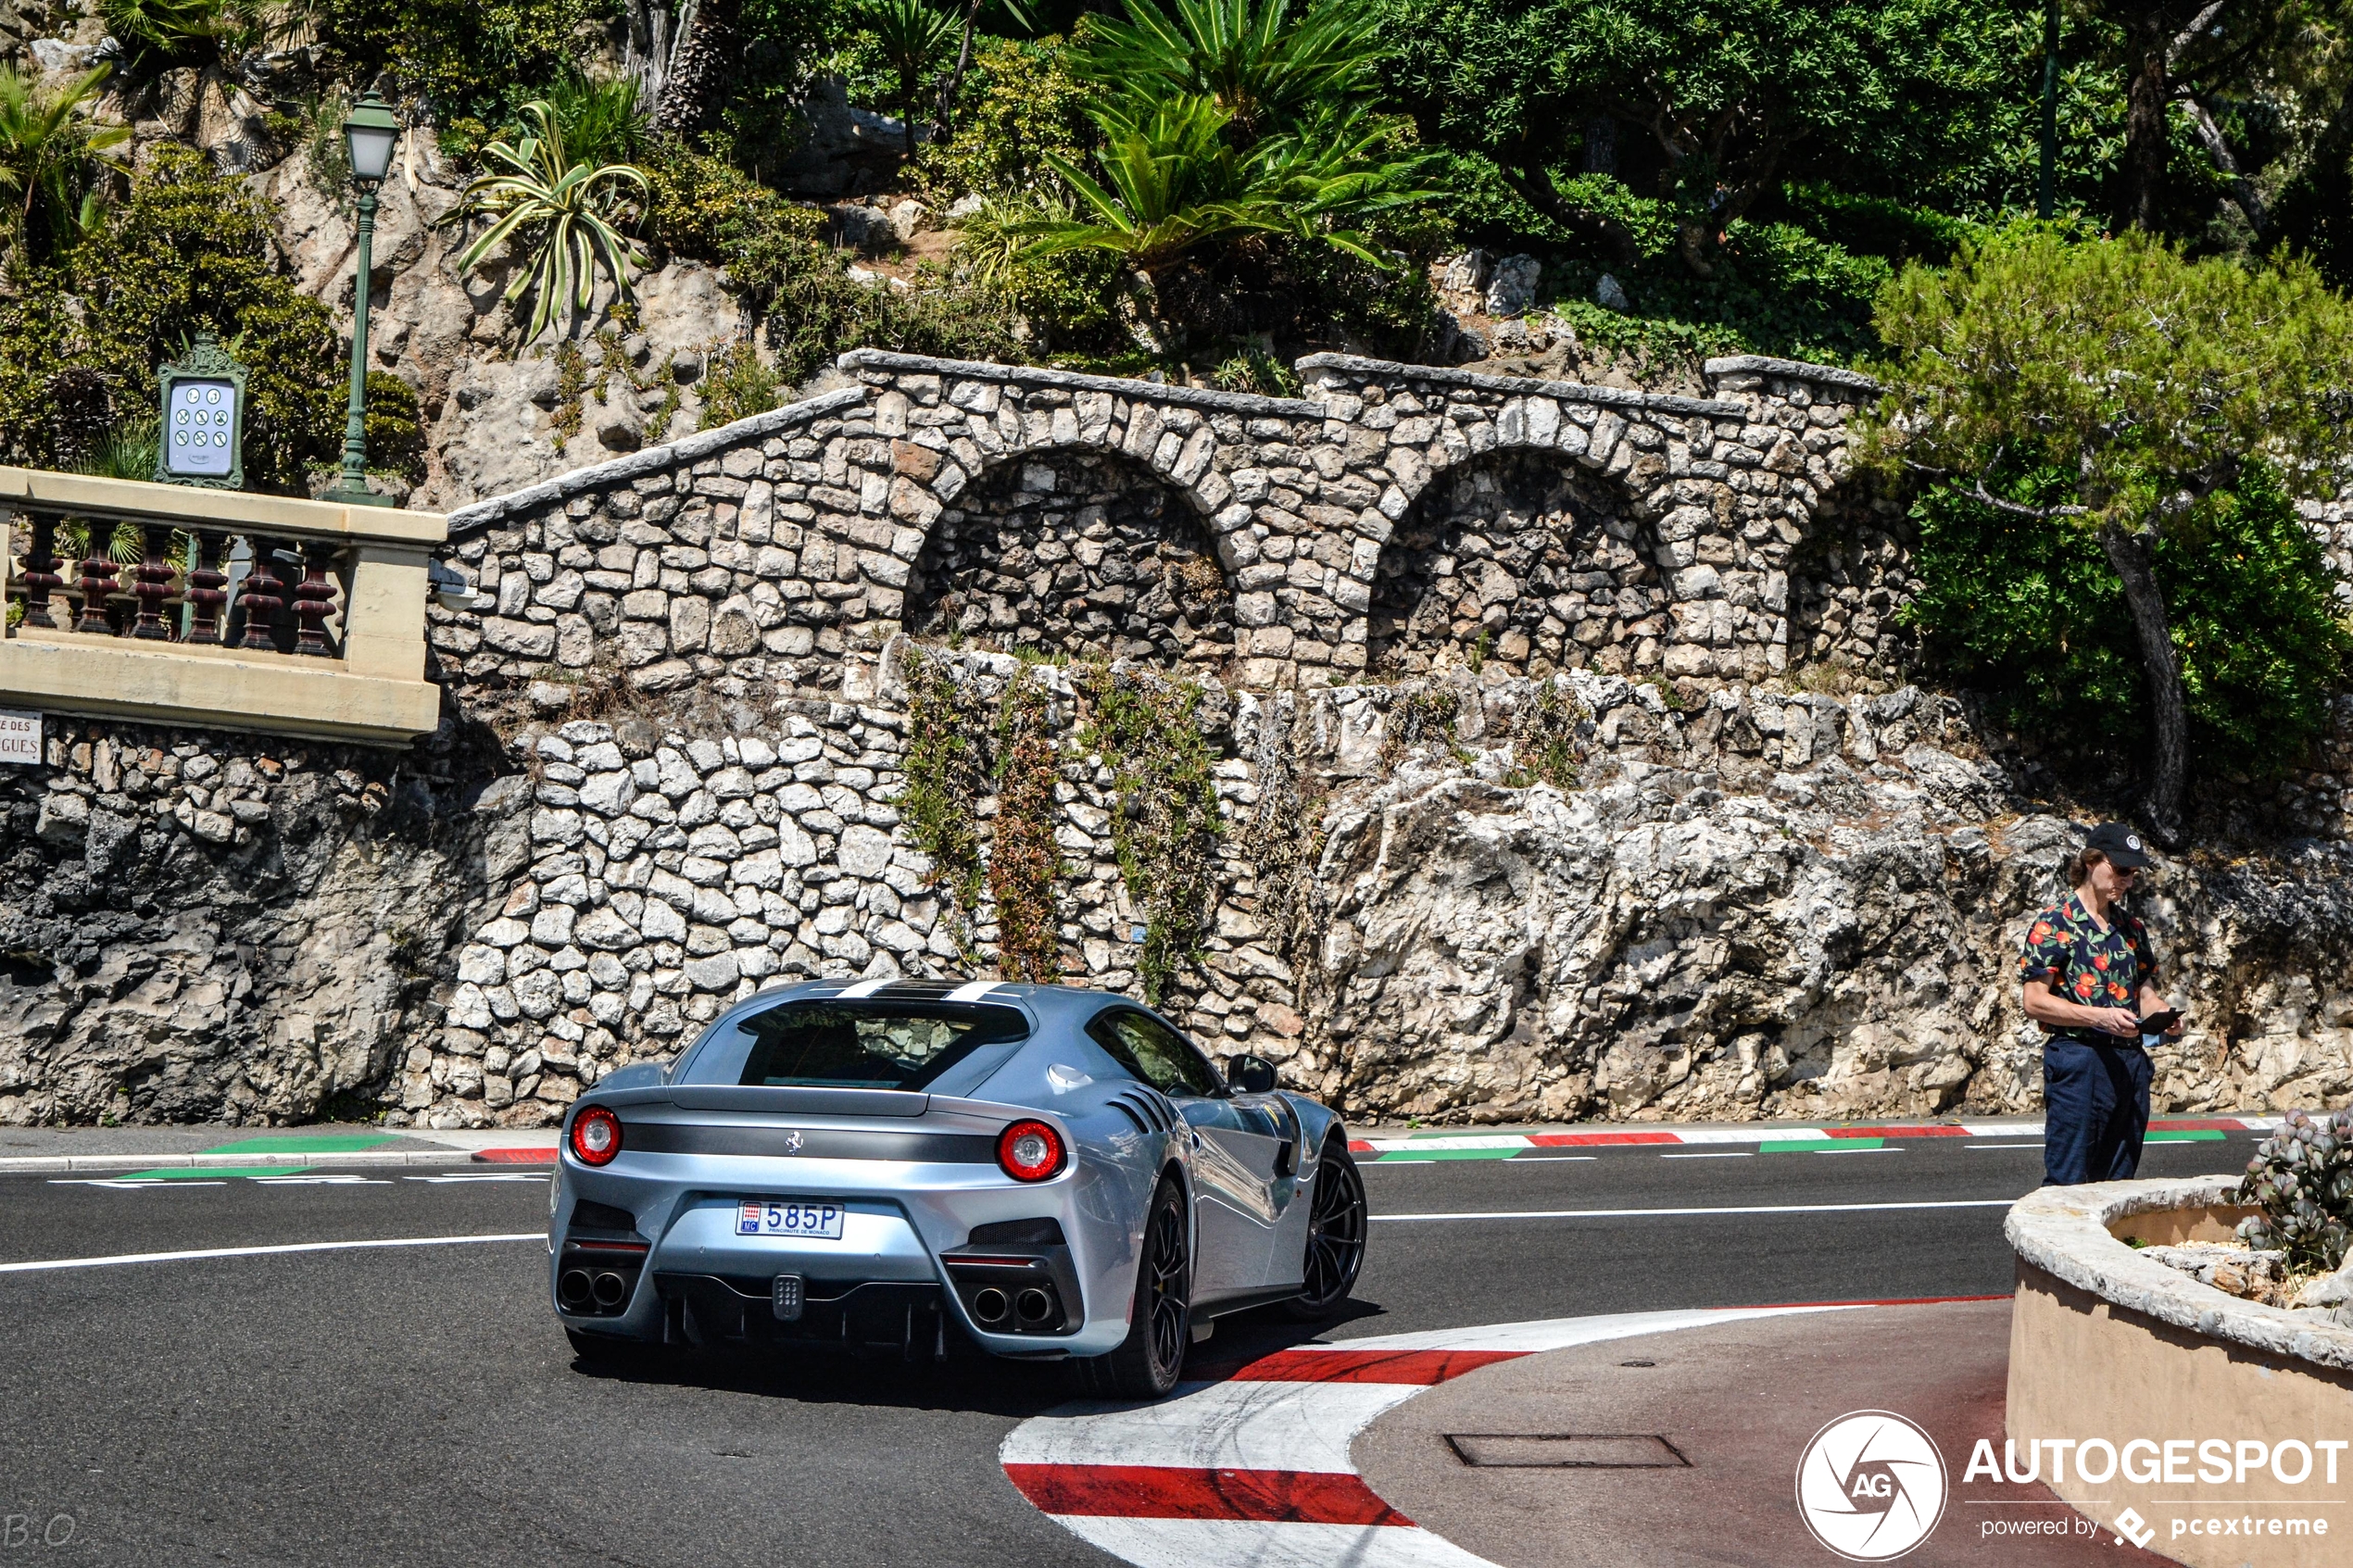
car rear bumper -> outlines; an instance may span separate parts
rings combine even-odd
[[[561,1322],[585,1332],[646,1340],[822,1346],[932,1354],[951,1321],[988,1351],[1023,1357],[1104,1354],[1126,1337],[1134,1269],[1134,1238],[1099,1216],[1129,1210],[1120,1192],[1089,1192],[1094,1182],[1118,1183],[1119,1173],[1074,1168],[1045,1183],[1018,1184],[990,1166],[625,1152],[609,1167],[592,1168],[564,1158],[551,1236],[550,1300]],[[561,1277],[581,1256],[570,1222],[582,1200],[627,1210],[648,1248],[618,1304],[566,1303]],[[763,1197],[840,1201],[844,1234],[838,1240],[738,1235],[735,1223],[740,1203]],[[1051,1220],[1059,1241],[969,1244],[976,1228]],[[797,1320],[778,1316],[772,1293],[777,1275],[798,1275],[801,1307]]]

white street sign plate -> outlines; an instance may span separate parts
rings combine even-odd
[[[44,759],[41,713],[0,709],[0,762],[40,765]]]
[[[202,476],[226,476],[232,470],[235,404],[234,384],[226,379],[211,380],[182,379],[175,383],[164,429],[166,466],[170,473]]]

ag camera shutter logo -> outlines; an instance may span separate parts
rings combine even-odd
[[[1796,1471],[1795,1488],[1799,1514],[1819,1545],[1850,1562],[1883,1562],[1901,1557],[1927,1539],[1940,1521],[1948,1499],[1948,1477],[1940,1451],[1924,1430],[1902,1415],[1881,1411],[1847,1413],[1823,1426],[1808,1443]]]

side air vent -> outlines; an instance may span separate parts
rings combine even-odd
[[[576,1202],[572,1216],[572,1225],[576,1228],[628,1234],[635,1232],[635,1217],[627,1210],[583,1198]]]
[[[986,1223],[971,1230],[966,1245],[973,1248],[1023,1246],[1060,1246],[1065,1244],[1065,1237],[1057,1220],[1051,1216]]]
[[[1152,1129],[1144,1117],[1126,1098],[1114,1098],[1111,1102],[1112,1106],[1118,1110],[1133,1124],[1139,1135],[1149,1135]]]

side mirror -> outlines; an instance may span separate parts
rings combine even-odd
[[[1228,1059],[1227,1076],[1229,1085],[1237,1094],[1259,1094],[1274,1091],[1277,1083],[1276,1069],[1272,1063],[1258,1056],[1244,1054]]]

